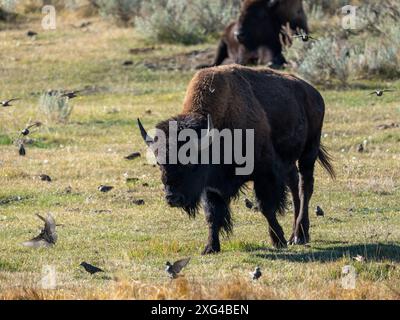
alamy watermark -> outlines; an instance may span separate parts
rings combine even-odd
[[[253,173],[255,159],[255,134],[253,129],[227,129],[219,130],[214,128],[202,129],[200,135],[193,129],[188,128],[178,131],[178,123],[175,121],[169,121],[169,134],[167,138],[163,130],[157,129],[150,130],[147,140],[149,147],[147,154],[147,160],[151,163],[155,164],[155,160],[159,165],[170,164],[193,165],[200,164],[204,165],[213,164],[236,165],[235,171],[236,175],[249,175]]]

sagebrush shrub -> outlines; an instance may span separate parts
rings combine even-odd
[[[39,109],[50,121],[60,123],[66,123],[69,119],[72,112],[73,108],[69,103],[69,99],[61,96],[61,92],[55,91],[47,92],[42,94],[39,100]]]

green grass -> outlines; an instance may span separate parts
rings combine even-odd
[[[334,156],[338,179],[333,182],[319,167],[317,171],[315,193],[311,203],[311,211],[319,204],[327,214],[325,218],[311,217],[311,243],[309,247],[292,247],[282,251],[273,250],[269,242],[266,222],[261,214],[246,210],[242,197],[233,203],[234,233],[229,239],[222,239],[222,254],[204,257],[199,255],[207,239],[207,228],[202,213],[193,221],[180,211],[169,208],[164,202],[159,170],[147,164],[145,157],[129,162],[123,157],[133,151],[147,152],[134,121],[139,117],[148,128],[180,111],[187,84],[195,72],[188,69],[169,71],[163,68],[149,69],[143,63],[157,63],[175,55],[215,46],[211,44],[192,46],[162,45],[154,51],[131,56],[127,51],[147,44],[132,30],[112,27],[96,20],[91,32],[83,32],[67,26],[49,34],[42,31],[36,41],[26,39],[24,29],[0,32],[0,67],[4,68],[4,75],[0,79],[0,99],[18,95],[24,99],[12,108],[0,109],[0,266],[0,291],[26,287],[36,288],[44,265],[55,265],[62,280],[61,291],[47,293],[53,298],[71,297],[76,298],[111,297],[109,287],[116,283],[137,283],[164,288],[166,297],[177,297],[167,290],[173,286],[163,273],[165,261],[189,256],[193,258],[185,273],[191,284],[213,287],[225,279],[240,279],[246,297],[299,298],[381,298],[398,297],[391,288],[399,288],[400,234],[400,173],[398,165],[400,158],[400,129],[376,130],[378,124],[396,122],[399,118],[399,93],[388,94],[381,99],[369,96],[368,92],[378,86],[400,88],[400,82],[360,81],[344,89],[320,88],[328,106],[323,141]],[[30,94],[49,89],[80,89],[86,86],[97,89],[70,101],[74,108],[70,121],[65,125],[48,122],[38,111],[39,96]],[[22,247],[21,243],[37,234],[40,223],[34,214],[52,212],[62,227],[58,228],[59,240],[55,248],[34,250]],[[28,156],[20,158],[12,140],[27,123],[37,120],[46,124],[33,137],[35,141],[26,147]],[[359,274],[357,289],[351,294],[340,287],[341,268],[347,264],[354,264]],[[83,259],[108,271],[108,277],[96,276],[91,278],[78,267]],[[259,284],[253,286],[247,282],[248,273],[258,264],[266,274]],[[285,232],[289,235],[293,217],[289,212],[281,219]],[[111,184],[116,188],[108,194],[99,194],[96,187],[101,184]],[[52,183],[41,182],[36,176],[44,172],[54,178]],[[122,297],[164,297],[147,294],[134,295],[129,290]],[[368,258],[365,263],[356,262],[351,258],[359,254]],[[366,152],[360,154],[355,149],[366,140]],[[136,65],[125,68],[121,63],[131,58]],[[145,206],[132,205],[132,200],[145,199]],[[139,181],[126,184],[124,173]],[[68,186],[72,186],[72,194],[64,193]],[[222,289],[221,297],[232,297]]]

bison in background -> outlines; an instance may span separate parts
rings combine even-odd
[[[228,58],[239,64],[243,65],[256,64],[265,65],[269,64],[274,67],[281,68],[286,61],[282,53],[281,33],[282,27],[289,24],[290,28],[296,31],[302,30],[308,34],[308,30],[307,18],[303,6],[302,0],[243,0],[239,18],[236,22],[232,22],[225,30],[218,47],[216,57],[212,66],[217,66],[222,64]],[[209,67],[211,65],[199,65],[198,69]]]
[[[313,193],[315,163],[318,159],[326,170],[334,177],[334,172],[329,157],[321,143],[321,134],[325,111],[324,101],[319,92],[308,83],[294,76],[272,70],[268,68],[254,69],[236,65],[229,65],[202,70],[197,73],[189,84],[181,114],[158,124],[157,128],[165,134],[167,142],[172,134],[170,130],[170,122],[177,122],[176,130],[192,129],[199,133],[206,128],[210,131],[213,127],[209,119],[210,115],[217,130],[254,129],[254,171],[247,175],[237,175],[236,170],[240,165],[236,162],[229,164],[222,160],[220,164],[202,164],[159,163],[167,201],[170,206],[182,208],[191,216],[195,216],[201,202],[203,205],[209,230],[208,242],[202,254],[216,253],[220,251],[220,243],[219,236],[221,232],[232,233],[232,222],[229,204],[238,194],[241,188],[249,181],[253,181],[259,207],[269,224],[269,234],[273,245],[278,248],[286,247],[287,243],[282,229],[277,219],[277,212],[284,212],[287,186],[292,193],[294,205],[294,219],[293,230],[289,242],[293,244],[304,244],[309,242],[309,202]],[[151,138],[138,120],[142,136],[147,144],[156,153],[158,138]],[[180,150],[182,143],[172,146],[166,144],[167,153],[173,150]],[[214,147],[217,142],[213,141],[208,148]]]

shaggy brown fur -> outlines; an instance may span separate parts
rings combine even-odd
[[[324,101],[318,91],[306,82],[292,75],[265,68],[256,69],[233,65],[206,69],[197,73],[189,84],[181,114],[157,125],[158,129],[162,130],[168,135],[168,125],[171,120],[177,121],[179,130],[190,128],[199,131],[207,127],[207,115],[211,115],[215,129],[255,129],[255,163],[254,172],[248,176],[237,176],[234,172],[238,165],[174,165],[168,164],[160,166],[167,199],[170,205],[184,208],[190,215],[194,216],[200,201],[203,203],[209,228],[209,239],[204,253],[220,252],[219,232],[231,232],[232,226],[229,204],[247,181],[254,181],[254,187],[261,211],[268,220],[270,236],[275,247],[285,247],[286,243],[283,231],[276,218],[276,213],[285,209],[286,190],[288,186],[293,196],[295,216],[292,235],[289,241],[295,244],[303,244],[309,241],[309,229],[308,204],[313,192],[315,163],[318,159],[333,177],[334,173],[327,153],[320,142],[325,109]]]
[[[307,18],[303,8],[303,4],[302,0],[243,0],[241,10],[238,20],[228,25],[224,32],[218,47],[217,54],[213,66],[221,65],[228,58],[241,65],[247,65],[251,64],[266,65],[270,63],[278,68],[286,62],[282,54],[281,33],[282,26],[289,24],[294,31],[301,29],[308,33],[308,29]],[[210,65],[200,65],[197,69],[208,67]],[[287,38],[284,34],[282,38]]]

